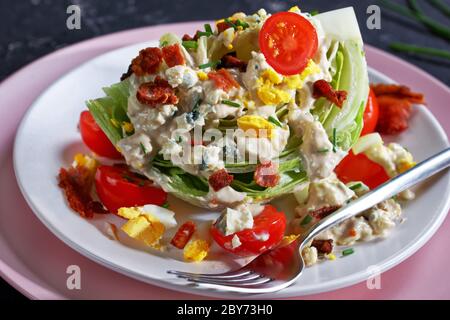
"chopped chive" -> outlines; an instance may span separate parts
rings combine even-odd
[[[333,128],[333,135],[332,139],[333,141],[332,140],[333,148],[333,152],[336,153],[336,128]]]
[[[122,178],[127,181],[130,182],[134,182],[134,179],[131,177],[127,175],[123,175]]]
[[[178,136],[177,141],[176,139],[177,143],[181,143],[183,140],[181,136]]]
[[[251,27],[249,25],[249,24],[238,19],[236,22],[236,25],[242,27],[244,29]]]
[[[197,34],[199,37],[204,36],[208,37],[212,35],[212,33],[208,32],[198,31]]]
[[[308,215],[301,221],[300,225],[301,223],[301,226],[304,226],[308,224],[312,221],[312,217],[309,215]]]
[[[239,108],[242,106],[240,104],[229,100],[222,100],[221,103],[234,107]]]
[[[329,149],[328,148],[325,148],[317,150],[318,153],[325,153],[329,152]]]
[[[402,52],[406,52],[411,54],[415,54],[424,55],[443,58],[450,60],[450,53],[448,50],[436,49],[438,48],[423,47],[412,45],[407,44],[399,42],[393,42],[388,46],[392,49],[396,51]]]
[[[349,187],[352,191],[353,189],[353,191],[358,189],[362,187],[362,183],[357,183]]]
[[[145,156],[147,154],[147,150],[143,144],[144,143],[140,143],[140,147],[142,151],[144,154]]]
[[[182,41],[182,45],[187,49],[197,49],[198,45],[197,41]]]
[[[205,31],[211,34],[213,34],[212,28],[210,24],[205,24],[204,27]]]
[[[237,28],[237,25],[230,20],[229,18],[225,18],[224,20],[226,24],[235,29]]]
[[[352,248],[348,248],[350,249],[346,249],[342,251],[342,255],[345,256],[350,255],[354,253],[354,249]]]
[[[199,69],[213,68],[217,66],[220,63],[217,61],[210,61],[210,62],[200,65],[199,64]]]
[[[161,207],[166,208],[166,209],[170,207],[168,206],[170,206],[168,202],[166,202],[162,205],[161,206]]]
[[[282,125],[275,117],[271,116],[269,116],[268,119],[268,121],[274,124],[279,127],[282,127]]]
[[[319,12],[318,10],[314,10],[310,12],[311,17],[312,16],[314,16],[320,13]]]
[[[450,17],[450,7],[445,4],[442,0],[429,0],[429,1],[434,7],[438,9],[443,13],[449,17]]]
[[[161,42],[160,46],[163,47],[167,46],[168,45],[168,41],[164,41],[162,42]]]

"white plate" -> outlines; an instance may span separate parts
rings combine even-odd
[[[69,165],[75,152],[87,150],[82,146],[77,128],[79,114],[85,108],[84,101],[102,95],[101,87],[115,83],[139,49],[157,43],[149,42],[122,48],[100,56],[82,65],[55,82],[30,108],[23,120],[17,133],[14,150],[14,167],[19,186],[30,206],[41,221],[57,236],[67,244],[84,255],[103,265],[134,278],[167,288],[187,292],[220,297],[237,297],[226,292],[203,289],[190,285],[166,273],[168,269],[212,272],[235,266],[230,256],[214,248],[207,261],[200,264],[190,264],[183,262],[177,249],[164,254],[144,249],[131,241],[125,243],[109,240],[102,231],[105,220],[119,224],[123,221],[113,215],[99,216],[92,220],[85,220],[69,209],[57,184],[57,173],[60,167]],[[450,206],[450,173],[445,173],[431,179],[417,190],[417,199],[407,204],[404,211],[405,222],[395,228],[388,238],[355,245],[355,254],[332,262],[324,262],[305,270],[300,280],[292,286],[278,293],[256,296],[260,298],[297,296],[333,290],[365,280],[376,271],[382,272],[398,264],[419,249],[434,233],[443,221]],[[437,121],[425,107],[416,105],[411,122],[411,128],[394,139],[409,149],[419,161],[424,159],[448,146],[447,137]],[[186,204],[172,198],[171,206],[180,222],[188,218],[205,221],[213,219],[216,215]],[[275,203],[279,208],[287,212],[292,212],[294,202],[289,198]],[[372,82],[393,82],[385,76],[373,70],[368,70]]]

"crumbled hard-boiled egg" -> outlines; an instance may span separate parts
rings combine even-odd
[[[209,243],[207,241],[200,239],[194,239],[196,240],[191,240],[185,247],[183,251],[184,258],[186,261],[193,262],[199,262],[205,259],[209,251],[210,247]]]
[[[308,76],[320,73],[321,71],[320,67],[312,60],[309,60],[307,67],[303,70],[301,74],[294,75],[285,77],[284,79],[284,83],[286,84],[289,89],[301,89],[303,86]]]
[[[129,220],[123,225],[121,229],[130,237],[143,242],[147,245],[154,248],[159,249],[160,247],[159,242],[163,235],[165,231],[165,227],[161,222],[157,221],[151,221],[145,216],[141,215],[137,217]]]
[[[174,217],[174,212],[159,206],[153,205],[146,205],[142,207],[123,207],[118,210],[118,215],[130,220],[121,227],[123,231],[133,238],[139,240],[152,247],[156,248],[160,248],[159,242],[163,235],[166,229],[175,227],[177,223]]]
[[[244,131],[249,131],[248,134],[252,130],[254,131],[255,135],[259,137],[264,131],[269,139],[271,138],[274,130],[276,126],[267,120],[260,116],[254,115],[246,115],[237,119],[237,123],[239,128]]]

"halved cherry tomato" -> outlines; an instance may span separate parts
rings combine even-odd
[[[95,177],[95,186],[99,198],[105,207],[112,213],[116,213],[119,208],[124,207],[140,206],[148,204],[163,205],[167,199],[167,193],[163,190],[157,187],[153,186],[150,180],[131,171],[125,166],[100,166],[97,170]]]
[[[264,55],[268,63],[279,73],[285,75],[292,75],[300,73],[306,68],[309,60],[316,53],[318,45],[318,40],[316,31],[313,25],[305,18],[293,12],[281,12],[274,14],[268,18],[262,27],[259,34],[259,43],[261,51]]]
[[[95,121],[93,117],[90,112],[86,110],[80,114],[79,129],[80,127],[81,136],[83,141],[89,149],[95,153],[100,156],[109,158],[114,159],[120,159],[122,156],[113,145],[108,138]]]
[[[214,224],[211,228],[211,233],[217,244],[226,250],[241,256],[245,256],[259,254],[268,250],[275,246],[282,240],[286,226],[286,218],[283,212],[278,212],[276,208],[267,204],[261,213],[254,217],[254,226],[250,229],[245,229],[235,233],[225,236]],[[236,234],[239,238],[241,245],[233,249],[231,245],[232,239]],[[262,238],[266,235],[266,239]]]
[[[342,182],[346,183],[354,181],[361,181],[366,184],[371,190],[390,179],[383,167],[369,159],[366,155],[362,154],[354,155],[351,150],[348,155],[343,159],[335,169],[335,171],[338,177]]]
[[[370,89],[368,98],[363,117],[364,125],[363,129],[361,133],[361,136],[374,132],[378,121],[379,115],[379,107],[376,96],[375,95],[372,89]]]

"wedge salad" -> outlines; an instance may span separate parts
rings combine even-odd
[[[204,26],[193,35],[163,34],[157,47],[143,48],[132,61],[119,82],[103,89],[106,96],[87,101],[88,109],[80,115],[79,127],[83,141],[94,155],[77,154],[71,167],[60,171],[59,184],[64,191],[70,207],[88,219],[98,214],[113,213],[127,220],[121,227],[109,224],[108,234],[118,239],[121,232],[156,249],[183,250],[186,261],[202,261],[207,255],[212,239],[198,237],[196,221],[188,221],[179,226],[167,198],[168,193],[196,206],[219,212],[217,220],[210,221],[210,237],[223,249],[240,256],[257,255],[281,243],[288,243],[321,219],[371,189],[415,165],[412,155],[398,143],[384,144],[380,133],[394,134],[407,129],[412,103],[423,103],[423,96],[400,85],[370,85],[362,39],[353,7],[313,15],[302,11],[296,6],[285,12],[270,14],[263,9],[251,15],[239,13]],[[349,246],[358,241],[386,235],[401,218],[400,201],[414,198],[412,191],[407,191],[320,235],[303,252],[307,265],[312,265],[321,257],[334,259],[333,249],[337,245]],[[288,221],[282,209],[269,204],[274,198],[292,195],[298,202],[295,219]],[[167,229],[174,229],[170,242],[162,240]],[[354,252],[348,247],[344,255]]]

